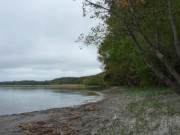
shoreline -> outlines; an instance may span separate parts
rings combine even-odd
[[[63,135],[77,134],[76,133],[80,134],[79,133],[79,130],[72,129],[69,124],[70,120],[71,122],[80,118],[81,116],[75,113],[78,113],[76,112],[85,113],[89,111],[94,111],[96,106],[101,104],[106,101],[108,96],[106,92],[108,91],[106,89],[105,91],[99,92],[98,93],[103,97],[99,100],[95,102],[91,102],[82,104],[83,105],[78,105],[67,107],[57,108],[53,108],[44,110],[29,112],[20,113],[16,114],[4,115],[0,115],[0,134],[3,135],[14,135],[25,134],[29,134],[29,129],[24,129],[27,128],[35,128],[30,126],[37,126],[38,123],[38,129],[34,129],[37,131],[32,131],[35,133],[48,135],[50,134],[45,134],[46,131],[43,130],[41,126],[45,124],[52,124],[52,123],[56,124],[60,124],[60,128],[62,128],[63,129],[57,132]],[[54,120],[57,116],[61,119],[59,120]],[[53,125],[53,130],[55,127],[55,125]],[[81,123],[83,122],[79,122],[77,123]],[[68,128],[66,127],[68,124]],[[56,135],[56,132],[55,134],[52,135]],[[48,127],[47,130],[49,130]]]
[[[118,88],[114,87],[109,90],[106,90],[102,92],[104,95],[104,99],[100,101],[77,106],[51,109],[45,110],[26,113],[3,116],[0,116],[0,134],[3,135],[44,135],[103,135],[109,135],[113,134],[117,135],[122,134],[139,134],[143,135],[151,133],[160,135],[169,134],[169,128],[172,128],[173,135],[178,135],[180,132],[180,108],[178,108],[180,104],[180,96],[175,93],[170,93],[155,95],[150,97],[148,92],[146,93],[147,95],[141,97],[139,94],[135,93],[128,93],[127,89]]]
[[[0,87],[46,87],[61,88],[86,88],[86,86],[82,84],[62,84],[58,85],[0,85]]]
[[[98,96],[95,101],[88,100],[83,103],[79,105],[75,105],[64,107],[52,108],[41,110],[26,112],[19,113],[9,114],[5,114],[1,115],[0,113],[0,118],[3,117],[9,117],[13,116],[24,115],[38,112],[42,112],[54,110],[58,109],[62,109],[75,108],[79,108],[79,107],[87,105],[96,103],[100,102],[104,100],[106,96],[102,93],[104,92],[100,92],[92,91],[97,94],[98,94]]]
[[[58,110],[71,109],[76,109],[87,106],[95,104],[99,102],[104,102],[102,101],[106,99],[104,98],[101,100],[99,100],[94,102],[90,102],[79,105],[69,106],[65,107],[53,108],[42,110],[40,110],[28,112],[19,113],[9,114],[0,115],[0,120],[2,116],[3,117],[10,117],[24,115],[30,115],[36,113],[42,113],[40,112],[45,113],[50,112]]]

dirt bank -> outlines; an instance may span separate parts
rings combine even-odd
[[[84,105],[74,107],[70,107],[57,109],[51,109],[43,111],[39,111],[35,112],[20,114],[5,116],[0,116],[0,135],[23,135],[21,134],[28,135],[93,135],[95,134],[108,135],[112,134],[119,135],[123,134],[125,129],[128,133],[135,134],[139,131],[139,134],[145,134],[150,133],[151,129],[137,130],[136,123],[136,119],[131,112],[132,111],[126,108],[134,101],[141,99],[140,97],[133,97],[125,93],[126,89],[120,89],[114,88],[104,92],[105,96],[105,99],[96,103],[91,103]],[[161,96],[161,101],[166,101],[173,98],[176,101],[180,101],[179,95],[174,94],[165,95]],[[155,122],[157,118],[155,116],[157,111],[151,112],[148,111],[148,118]],[[158,129],[158,134],[165,134],[169,132],[168,128],[162,127],[162,129]],[[180,118],[179,115],[174,116],[172,117],[168,117],[168,121],[173,121],[175,118],[177,123],[180,122]],[[173,128],[174,134],[177,134],[179,129]],[[151,119],[150,115],[153,115]],[[154,133],[156,133],[156,128],[155,131]],[[140,127],[141,129],[144,127]],[[173,124],[176,125],[176,123]]]

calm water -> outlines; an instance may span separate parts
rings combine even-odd
[[[96,93],[83,90],[76,90],[60,89],[54,88],[34,87],[0,87],[0,115],[11,114],[27,112],[42,110],[48,109],[51,108],[55,108],[71,106],[83,104],[89,102],[93,102],[98,100],[103,97],[100,96]]]

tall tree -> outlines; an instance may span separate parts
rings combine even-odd
[[[139,51],[142,56],[143,56],[149,67],[157,76],[176,91],[180,94],[180,73],[175,66],[179,61],[179,57],[178,56],[180,51],[179,47],[178,28],[180,27],[175,25],[180,23],[180,21],[177,17],[175,21],[172,11],[173,6],[171,0],[136,0],[138,1],[132,0],[105,0],[101,1],[93,2],[89,0],[85,0],[84,5],[85,6],[84,11],[88,11],[87,10],[89,6],[94,11],[91,17],[94,18],[98,18],[102,19],[107,26],[105,30],[103,31],[105,35],[111,35],[109,34],[119,33],[115,35],[122,37],[126,36],[130,36],[135,46]],[[154,64],[152,59],[150,59],[146,51],[142,49],[142,45],[145,45],[164,66],[168,71],[164,73],[158,66]],[[100,34],[102,31],[98,26],[96,30],[94,28],[94,35],[88,35],[85,39],[86,43],[97,43],[97,39],[103,40],[103,37],[97,36],[98,31]],[[172,32],[169,30],[166,34],[164,28],[168,29],[172,28]],[[174,0],[175,4],[180,5],[180,1]],[[171,45],[171,50],[170,52],[167,48]],[[166,8],[169,4],[169,10]],[[175,9],[180,10],[180,7]],[[174,43],[175,47],[171,44]],[[172,57],[168,57],[169,54]],[[174,40],[172,39],[174,35]],[[177,54],[174,53],[177,52]]]

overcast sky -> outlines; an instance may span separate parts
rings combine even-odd
[[[27,80],[48,80],[56,78],[63,77],[71,76],[76,77],[96,74],[101,72],[100,65],[101,65],[97,60],[97,50],[95,46],[87,47],[83,47],[82,51],[80,48],[81,43],[75,43],[78,37],[82,33],[88,33],[91,27],[96,25],[98,22],[91,19],[82,17],[82,0],[75,0],[77,1],[69,0],[1,0],[0,3],[0,81]]]

